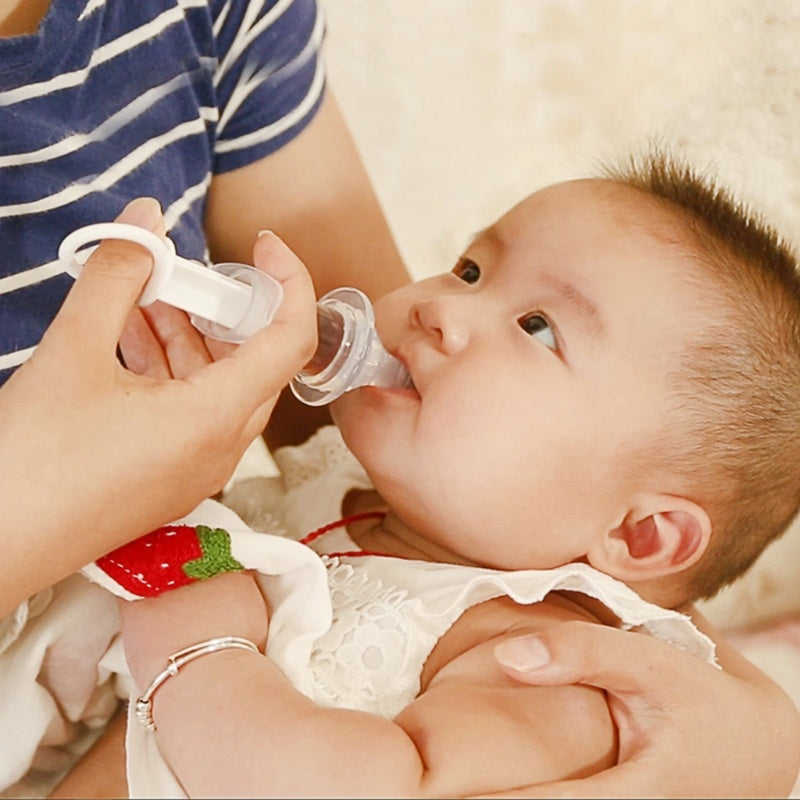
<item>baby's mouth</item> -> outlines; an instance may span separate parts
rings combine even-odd
[[[421,397],[420,392],[415,383],[407,364],[404,364],[405,368],[405,378],[398,388],[404,391],[412,393],[416,396]]]
[[[395,376],[394,388],[404,392],[413,393],[415,396],[420,397],[420,393],[413,378],[409,364],[404,357],[396,351],[392,353],[392,357],[399,369]]]
[[[419,396],[419,392],[415,384],[408,364],[402,356],[395,352],[390,355],[399,368],[395,376],[395,381],[394,388],[404,391],[410,391]]]

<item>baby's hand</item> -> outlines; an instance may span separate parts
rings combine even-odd
[[[236,636],[247,638],[264,651],[268,628],[267,609],[262,595],[251,573],[244,571],[221,574],[163,594],[157,597],[142,599],[136,602],[119,601],[122,636],[127,660],[133,677],[141,692],[166,665],[168,656],[186,647],[215,637]]]

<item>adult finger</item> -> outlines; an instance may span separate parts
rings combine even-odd
[[[234,407],[247,408],[249,414],[268,399],[277,394],[310,359],[316,346],[316,304],[311,278],[303,264],[277,236],[267,232],[259,237],[254,250],[254,262],[257,267],[268,272],[281,283],[284,291],[283,300],[271,324],[254,335],[234,351],[230,356],[214,363],[197,375],[197,380],[207,386],[212,384],[218,400]]]
[[[243,427],[241,435],[241,440],[245,448],[263,432],[266,427],[276,403],[278,399],[278,394],[272,396],[254,410],[249,419]]]
[[[300,313],[309,312],[307,301],[309,294],[312,298],[314,294],[313,283],[310,274],[302,262],[286,244],[273,232],[266,230],[260,233],[254,245],[253,254],[253,262],[255,267],[269,274],[281,284],[285,292],[283,300],[276,313],[273,324],[285,322]]]
[[[126,368],[135,374],[148,376],[159,379],[167,379],[173,377],[168,362],[162,346],[140,308],[134,307],[131,311],[119,341],[119,348]]]
[[[212,361],[203,336],[190,322],[187,314],[181,310],[162,303],[157,302],[141,310],[160,346],[168,363],[171,374],[176,378],[186,378]]]
[[[549,782],[520,787],[502,792],[479,795],[483,798],[639,798],[647,796],[657,796],[660,787],[654,786],[646,769],[641,765],[634,763],[627,763],[610,768],[588,778]]]
[[[140,294],[152,270],[152,257],[144,248],[129,242],[106,239],[88,259],[48,332],[53,337],[60,340],[80,340],[84,351],[93,348],[100,348],[104,351],[116,347],[130,311]],[[137,225],[157,233],[163,232],[163,222],[158,202],[151,198],[138,198],[127,205],[116,221]]]
[[[495,655],[504,670],[518,681],[539,685],[561,685],[578,682],[621,694],[646,694],[653,705],[673,697],[676,671],[683,669],[688,677],[696,679],[699,670],[717,673],[717,669],[666,643],[647,635],[584,622],[568,622],[533,635],[508,639],[496,646]]]

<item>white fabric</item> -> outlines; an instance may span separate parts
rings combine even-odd
[[[48,784],[57,779],[94,737],[94,732],[106,724],[119,702],[111,672],[98,663],[120,628],[115,598],[79,575],[74,575],[25,602],[0,625],[0,787],[10,787],[11,796],[31,796],[38,793],[41,780]]]
[[[391,719],[419,694],[421,669],[435,644],[466,609],[490,599],[506,595],[522,605],[538,602],[553,590],[577,591],[600,600],[621,619],[624,628],[643,626],[645,630],[714,664],[714,644],[696,630],[687,616],[646,603],[624,585],[584,564],[570,564],[554,569],[510,572],[380,557],[361,557],[353,559],[325,558],[333,603],[333,626],[316,644],[309,664],[313,677],[313,699],[320,703],[368,711]]]
[[[273,612],[267,651],[296,688],[319,704],[365,711],[392,718],[417,696],[422,667],[437,641],[468,607],[504,594],[521,603],[534,603],[555,589],[582,592],[603,601],[629,628],[638,626],[714,664],[714,643],[694,628],[687,616],[646,603],[626,586],[584,564],[572,564],[552,570],[534,570],[506,573],[494,570],[372,556],[349,558],[318,556],[307,547],[272,534],[260,534],[230,528],[233,556],[245,566],[264,571],[259,582]],[[129,791],[132,798],[186,796],[158,751],[157,739],[134,719],[135,696],[131,697],[127,741]],[[219,520],[209,524],[207,515],[200,513],[183,519],[183,523],[225,525]]]

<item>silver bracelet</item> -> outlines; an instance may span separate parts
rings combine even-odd
[[[251,641],[242,637],[230,636],[224,636],[207,640],[188,647],[174,653],[167,658],[167,667],[153,679],[145,692],[136,700],[136,716],[139,722],[150,731],[156,730],[152,714],[152,698],[157,689],[167,680],[171,677],[177,675],[180,668],[196,658],[226,649],[241,649],[259,653],[258,647]]]

